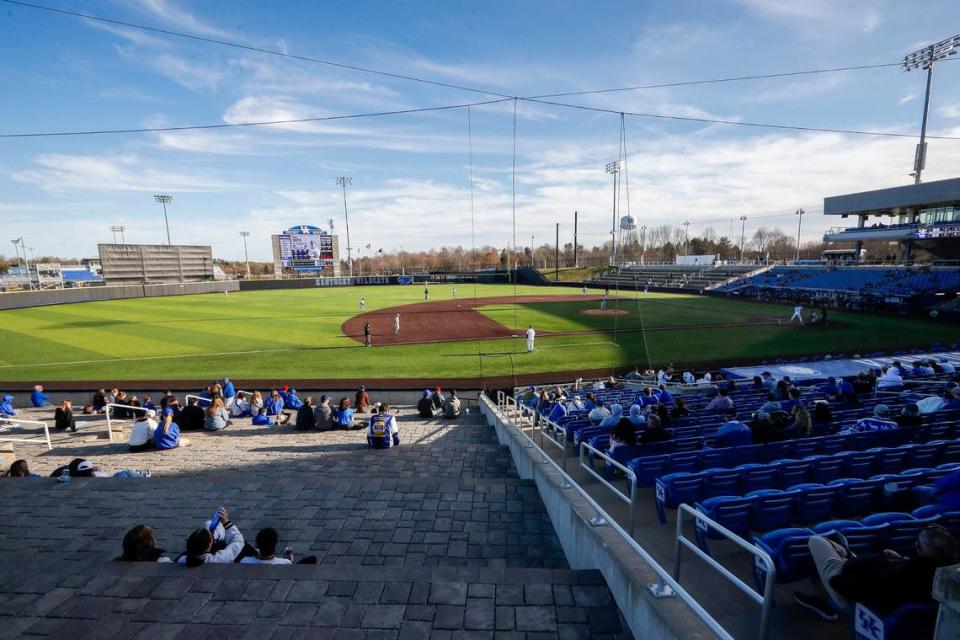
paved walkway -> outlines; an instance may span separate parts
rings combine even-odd
[[[125,444],[107,442],[105,424],[83,424],[78,434],[56,434],[53,451],[40,444],[17,444],[17,457],[27,458],[32,469],[44,475],[75,457],[89,458],[105,470],[151,469],[150,479],[76,478],[64,485],[49,478],[0,481],[0,638],[23,636],[185,638],[216,636],[263,638],[626,638],[610,595],[598,572],[570,571],[534,484],[518,479],[507,450],[498,446],[492,429],[471,415],[457,422],[422,421],[406,409],[401,413],[402,446],[385,451],[367,450],[361,431],[297,432],[292,428],[254,428],[245,421],[217,434],[191,433],[192,446],[175,451],[129,454]],[[221,503],[227,505],[236,523],[251,541],[260,527],[274,526],[299,555],[317,555],[318,566],[270,567],[231,565],[194,568],[113,562],[125,530],[144,521],[155,528],[160,546],[177,555],[188,534]],[[29,416],[50,419],[52,411],[40,410]]]

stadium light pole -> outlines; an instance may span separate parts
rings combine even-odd
[[[798,224],[797,241],[796,256],[795,261],[799,262],[800,258],[801,229],[802,227],[802,218],[805,212],[803,208],[801,208],[796,211],[796,215],[798,216]]]
[[[685,228],[685,256],[689,254],[689,235],[688,230],[690,222],[686,221],[682,224]]]
[[[251,276],[250,266],[249,262],[247,244],[247,239],[250,234],[249,231],[239,231],[242,238],[244,250],[245,266],[246,277],[248,280]]]
[[[745,222],[747,218],[744,214],[740,218],[742,226],[741,229],[741,241],[740,262],[742,263],[744,259],[745,243]]]
[[[18,267],[22,276],[25,273],[24,264],[21,258],[19,249],[19,245],[23,243],[23,237],[16,239],[10,241],[14,244]],[[32,289],[29,279],[28,280],[28,285]]]
[[[110,229],[113,234],[113,240],[115,245],[117,242],[117,235],[119,232],[121,239],[121,244],[125,244],[125,238],[124,234],[125,230],[125,225],[111,225]]]
[[[348,211],[346,193],[346,186],[352,185],[352,178],[348,176],[340,176],[335,179],[335,182],[342,187],[343,195],[345,218],[345,223],[347,238],[348,261],[349,275],[352,279],[353,275],[352,250],[350,236]]]
[[[166,232],[168,246],[172,244],[171,241],[170,231],[166,205],[172,202],[174,198],[170,195],[162,194],[155,194],[154,197],[156,202],[160,203],[162,206],[164,217]]]
[[[645,258],[646,236],[647,226],[642,224],[641,229],[641,258],[640,262],[642,267],[645,263]]]
[[[925,167],[926,153],[926,133],[934,63],[956,54],[956,50],[960,43],[960,33],[949,38],[923,48],[905,56],[902,66],[905,73],[917,69],[925,69],[927,73],[925,94],[921,127],[920,141],[916,147],[913,174],[916,184],[920,184],[922,171]]]
[[[619,160],[608,163],[605,167],[605,173],[613,175],[613,197],[612,218],[611,239],[610,266],[614,266],[616,259],[616,238],[617,216],[617,195],[618,177],[620,170],[621,162]]]

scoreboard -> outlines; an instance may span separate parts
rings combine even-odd
[[[335,262],[333,236],[314,227],[306,227],[302,228],[293,228],[279,235],[279,254],[281,266],[287,269],[332,267]]]

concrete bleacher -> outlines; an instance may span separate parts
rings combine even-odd
[[[652,266],[628,266],[614,267],[591,279],[590,283],[595,286],[608,286],[612,289],[618,288],[627,290],[642,289],[649,285],[650,290],[675,290],[700,292],[754,270],[755,266],[720,265],[710,266],[650,265]]]
[[[45,474],[76,457],[88,458],[106,470],[151,469],[152,477],[143,479],[75,478],[66,485],[49,478],[0,480],[0,576],[0,637],[57,636],[313,638],[589,637],[626,638],[621,619],[599,572],[571,570],[534,484],[519,478],[508,451],[497,443],[492,429],[472,413],[455,422],[419,419],[411,409],[401,410],[401,446],[384,451],[368,450],[359,431],[302,432],[252,427],[246,419],[218,433],[188,433],[192,446],[167,452],[128,453],[123,442],[107,443],[103,424],[82,425],[77,434],[55,433],[51,452],[42,444],[16,444],[16,456],[28,459],[32,470]],[[141,522],[154,526],[160,546],[176,555],[189,533],[220,503],[228,505],[232,518],[250,541],[260,527],[274,526],[299,555],[316,554],[320,564],[288,567],[211,565],[190,569],[176,565],[114,563],[124,531]],[[51,420],[52,409],[24,411],[30,417]]]

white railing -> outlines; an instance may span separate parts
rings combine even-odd
[[[193,394],[188,394],[184,396],[185,403],[189,401],[192,397],[198,401],[198,407],[200,402],[212,403],[212,399],[204,397],[199,395]],[[254,393],[245,390],[241,390],[237,389],[235,397],[239,397],[241,394],[252,397]]]
[[[776,568],[770,556],[765,551],[686,504],[680,504],[678,508],[676,532],[674,579],[680,582],[681,553],[684,546],[732,583],[754,601],[761,605],[759,640],[766,640],[769,628],[769,614],[773,601]],[[683,535],[684,513],[694,516],[696,527],[714,531],[722,535],[727,539],[754,556],[754,563],[763,565],[765,572],[764,590],[762,594],[723,566]]]
[[[114,408],[121,408],[130,410],[143,412],[146,413],[149,409],[142,407],[112,403],[108,403],[105,408],[105,413],[108,429],[108,438],[111,443],[113,442],[113,435],[111,409]]]
[[[566,472],[568,454],[565,431],[559,425],[545,417],[540,416],[539,420],[538,431],[540,435],[541,445],[546,441],[559,448],[562,462],[562,467]]]
[[[636,474],[629,468],[615,460],[607,454],[585,442],[581,442],[579,456],[581,478],[584,470],[600,482],[618,498],[623,501],[629,506],[628,527],[628,532],[632,539],[634,533],[638,498],[637,489]],[[584,464],[584,452],[590,453],[602,459],[608,464],[624,472],[627,477],[631,493],[627,494],[621,491],[594,470],[592,463]]]
[[[694,598],[630,535],[581,487],[541,449],[536,444],[517,424],[510,420],[508,412],[512,399],[498,390],[497,399],[497,411],[509,425],[514,426],[527,441],[527,446],[537,448],[541,454],[545,463],[550,464],[563,479],[562,487],[576,490],[580,495],[599,515],[598,524],[605,524],[615,531],[648,566],[656,573],[658,582],[647,586],[654,598],[677,597],[686,604],[695,615],[702,620],[705,625],[722,640],[735,640],[733,636],[724,629],[698,601]]]
[[[49,430],[48,423],[40,421],[26,420],[15,418],[0,418],[0,425],[6,423],[18,426],[22,424],[26,425],[41,426],[43,427],[47,447],[48,451],[52,449],[52,445]],[[36,439],[17,438],[2,436],[0,441],[17,442],[32,444],[36,444]]]

